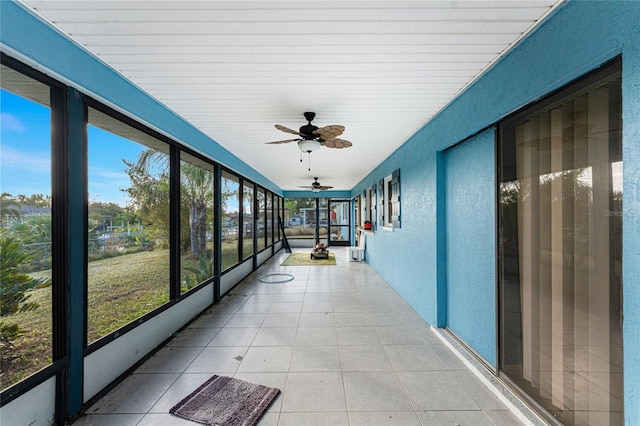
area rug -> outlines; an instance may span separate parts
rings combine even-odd
[[[308,253],[291,253],[281,264],[281,266],[298,266],[321,265],[336,265],[335,254],[333,253],[329,253],[329,257],[326,259],[310,259],[310,252]]]
[[[215,375],[208,380],[171,409],[170,413],[185,419],[211,426],[251,426],[256,425],[262,415],[274,400],[281,390],[251,383],[237,379],[223,376]]]

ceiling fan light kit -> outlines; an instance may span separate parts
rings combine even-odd
[[[308,140],[306,139],[298,142],[298,146],[301,152],[304,152],[309,153],[314,152],[321,148],[321,143],[315,140]]]
[[[271,142],[266,144],[280,144],[293,142],[297,142],[301,153],[300,161],[302,162],[302,153],[309,153],[309,172],[310,170],[310,154],[318,150],[323,146],[330,148],[335,148],[339,149],[351,147],[352,143],[346,140],[336,138],[344,132],[345,127],[341,125],[331,125],[320,128],[310,123],[315,117],[315,112],[305,112],[304,116],[308,123],[300,127],[299,132],[278,124],[275,125],[276,128],[284,132],[300,136],[300,138]]]

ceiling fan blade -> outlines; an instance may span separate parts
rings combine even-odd
[[[345,127],[341,125],[329,125],[315,130],[312,134],[320,136],[323,139],[331,139],[336,137],[340,135],[345,131]]]
[[[334,147],[339,149],[351,147],[352,145],[352,143],[346,140],[340,139],[334,139],[333,141]]]
[[[299,186],[299,188],[311,189],[314,187],[310,186]]]
[[[323,143],[324,146],[328,148],[336,148],[335,144],[335,140],[337,139],[331,138],[330,139],[326,139]]]
[[[297,131],[286,127],[278,124],[274,125],[277,129],[287,133],[293,134],[301,136],[306,136],[301,133]]]
[[[333,188],[332,186],[320,186],[319,189],[322,190],[327,190]]]
[[[290,139],[289,140],[285,140],[270,142],[265,143],[267,144],[281,144],[293,142],[299,141],[302,139]]]

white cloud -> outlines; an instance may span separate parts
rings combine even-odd
[[[4,169],[14,169],[22,171],[45,173],[50,173],[51,165],[51,160],[48,153],[40,152],[36,152],[20,151],[6,145],[1,147],[0,156],[0,166]]]
[[[128,176],[124,171],[110,170],[106,169],[96,166],[89,166],[89,171],[90,179],[102,178],[106,179],[129,182]]]
[[[13,114],[4,112],[0,114],[0,124],[3,130],[16,131],[22,131],[26,129],[26,126],[20,121],[18,117]]]
[[[123,171],[107,169],[99,166],[95,166],[89,165],[89,197],[91,201],[110,202],[114,202],[124,207],[129,202],[129,198],[127,194],[120,189],[124,188],[128,188],[131,184],[130,180],[127,174]]]

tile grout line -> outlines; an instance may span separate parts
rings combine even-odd
[[[490,380],[481,372],[480,367],[471,362],[464,353],[445,337],[442,331],[431,325],[431,330],[453,354],[457,356],[470,372],[476,376],[518,419],[528,426],[546,425],[548,424],[522,403],[516,404],[497,388],[496,384]],[[519,400],[515,395],[513,396],[518,402]],[[509,392],[505,387],[505,391]]]

